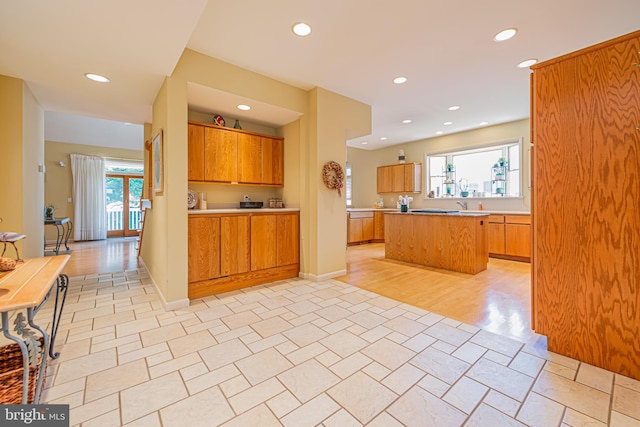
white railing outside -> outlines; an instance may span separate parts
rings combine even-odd
[[[107,207],[107,231],[118,230],[124,230],[124,218],[122,206],[116,207]],[[134,208],[132,206],[129,210],[129,230],[135,230],[139,228],[141,217],[141,211],[139,207]]]

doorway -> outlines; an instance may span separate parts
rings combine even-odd
[[[141,215],[140,203],[144,181],[142,176],[136,175],[106,174],[106,199],[107,233],[107,237],[123,237],[136,236],[139,234],[139,230]]]

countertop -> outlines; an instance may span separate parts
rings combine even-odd
[[[488,214],[511,215],[530,215],[530,212],[526,211],[515,211],[493,210],[460,210],[460,212],[467,213],[484,213]],[[400,210],[396,208],[346,208],[347,212],[360,212],[373,211],[396,212],[400,212]],[[432,208],[416,208],[417,209],[410,209],[410,211],[417,210],[428,209]],[[434,209],[443,209],[441,208],[433,208]],[[455,208],[450,209],[454,210]]]
[[[301,210],[298,208],[222,208],[220,209],[206,209],[202,210],[198,209],[189,209],[187,214],[208,214],[231,213],[244,213],[277,212],[298,212]]]
[[[462,217],[476,217],[489,216],[490,214],[486,212],[482,211],[474,212],[467,211],[449,212],[422,212],[410,211],[408,212],[389,212],[390,215],[418,215],[439,216]]]

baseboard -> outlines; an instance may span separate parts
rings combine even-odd
[[[317,275],[309,273],[304,273],[304,276],[299,276],[315,282],[319,282],[327,280],[346,275],[347,271],[346,269],[342,269],[344,270],[334,271],[336,272],[326,273],[321,275]]]
[[[167,302],[163,294],[160,290],[157,284],[146,265],[142,257],[137,258],[147,272],[150,280],[153,286],[156,293],[159,297],[165,311],[170,311],[177,310],[189,307],[190,303],[189,299],[185,299]]]

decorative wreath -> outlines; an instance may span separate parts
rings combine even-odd
[[[337,189],[340,197],[341,195],[341,190],[344,186],[344,179],[345,175],[343,170],[340,164],[334,161],[329,161],[324,165],[323,170],[323,180],[326,187],[330,189]]]

